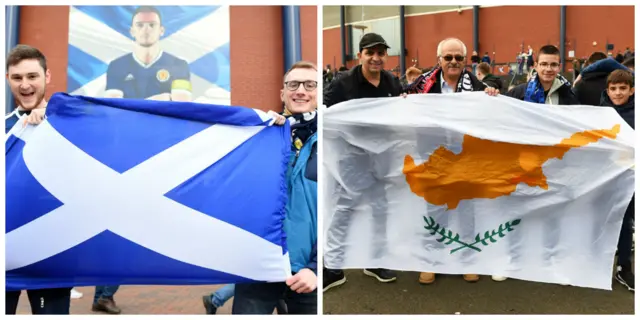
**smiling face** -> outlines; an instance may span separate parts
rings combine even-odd
[[[297,114],[310,112],[316,110],[317,106],[317,71],[310,68],[297,68],[292,70],[286,75],[284,88],[281,91],[281,99],[284,103],[287,110],[293,114]]]
[[[373,74],[381,72],[387,59],[387,49],[384,45],[380,45],[369,48],[365,48],[357,54],[360,63],[364,69]]]
[[[544,83],[549,83],[554,81],[559,72],[560,68],[560,56],[556,54],[545,54],[541,53],[538,57],[538,61],[536,63],[535,69],[538,74],[539,80]]]
[[[607,93],[614,105],[619,106],[626,104],[629,100],[630,96],[634,94],[634,88],[629,85],[630,84],[624,83],[610,83],[607,89]]]
[[[464,49],[462,45],[459,41],[455,40],[450,40],[442,44],[441,52],[439,58],[439,62],[442,67],[445,76],[454,77],[459,76],[462,72],[465,66],[465,54]]]
[[[50,81],[50,70],[45,71],[37,59],[25,59],[14,65],[10,66],[7,71],[7,79],[13,95],[17,102],[18,106],[26,110],[31,110],[40,106],[44,100],[45,94],[46,86]]]

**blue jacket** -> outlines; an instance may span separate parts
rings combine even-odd
[[[10,113],[5,116],[5,134],[7,134],[17,123],[19,119],[19,114],[17,110],[14,110],[14,111]]]
[[[317,149],[317,131],[304,143],[297,156],[294,152],[291,157],[289,169],[287,173],[288,199],[284,224],[284,229],[287,235],[287,243],[291,264],[292,272],[296,273],[304,268],[308,268],[317,274]]]

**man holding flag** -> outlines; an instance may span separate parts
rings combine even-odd
[[[285,112],[291,125],[291,155],[287,172],[288,200],[284,225],[291,264],[292,275],[285,282],[265,283],[236,283],[233,314],[271,314],[281,298],[285,301],[288,314],[317,314],[317,161],[317,67],[313,64],[305,61],[294,64],[284,76],[284,85],[281,91],[281,98],[285,106]]]
[[[17,103],[18,107],[5,118],[5,133],[23,130],[26,124],[36,125],[42,122],[47,102],[45,98],[46,86],[50,81],[51,73],[47,66],[46,58],[38,49],[25,45],[17,45],[9,54],[6,61],[7,78],[12,93]],[[28,296],[33,314],[69,314],[71,287],[27,290]],[[21,291],[6,291],[5,303],[6,309],[6,314],[15,314]]]

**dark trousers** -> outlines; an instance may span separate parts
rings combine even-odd
[[[236,284],[235,293],[232,309],[232,314],[272,314],[280,299],[284,301],[286,305],[288,314],[317,314],[317,289],[310,293],[300,294],[290,290],[288,286],[283,282],[277,283],[262,283]]]
[[[102,298],[109,299],[113,299],[113,297],[119,288],[119,284],[114,286],[96,286],[95,291],[93,302],[95,305],[98,301],[98,299]]]
[[[622,228],[620,233],[618,245],[618,264],[624,268],[631,270],[632,262],[632,253],[633,231],[634,215],[635,211],[634,206],[635,199],[635,195],[634,195],[625,213],[623,220]]]
[[[31,306],[32,314],[49,315],[70,315],[70,300],[71,288],[56,288],[54,289],[45,289],[27,290],[28,298]],[[16,314],[18,304],[21,291],[6,291],[5,303],[7,315]]]

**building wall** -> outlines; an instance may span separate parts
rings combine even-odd
[[[269,110],[281,111],[280,90],[282,86],[282,78],[284,71],[282,25],[282,6],[231,6],[230,14],[231,92],[231,104]],[[20,6],[20,19],[19,42],[39,48],[47,56],[49,67],[52,73],[52,82],[48,87],[47,98],[56,92],[66,91],[67,81],[69,6]],[[301,12],[302,58],[313,62],[317,60],[317,10],[315,6],[303,6]]]
[[[479,53],[489,52],[490,56],[500,63],[515,62],[516,54],[524,43],[525,51],[530,44],[535,52],[542,46],[547,44],[560,45],[560,6],[491,6],[479,8]],[[607,40],[615,45],[614,53],[627,47],[634,48],[634,26],[635,18],[633,6],[567,6],[567,35],[566,51],[575,50],[578,57],[585,57],[595,51],[605,51]],[[411,60],[417,58],[421,67],[433,66],[436,61],[437,44],[443,39],[449,37],[456,37],[465,42],[470,56],[473,49],[473,11],[464,8],[460,11],[444,11],[452,8],[434,7],[435,13],[411,15],[405,17],[405,41],[408,55],[405,59],[407,67],[412,64]],[[324,65],[333,63],[333,56],[340,65],[340,33],[338,27],[323,29],[323,51]],[[392,69],[398,65],[397,57],[390,57],[386,69]],[[387,17],[397,15],[397,7],[388,7]],[[427,12],[426,9],[411,9],[415,11]],[[604,21],[617,21],[614,23],[599,23]],[[597,46],[591,45],[596,40]],[[357,63],[352,61],[348,65]]]

